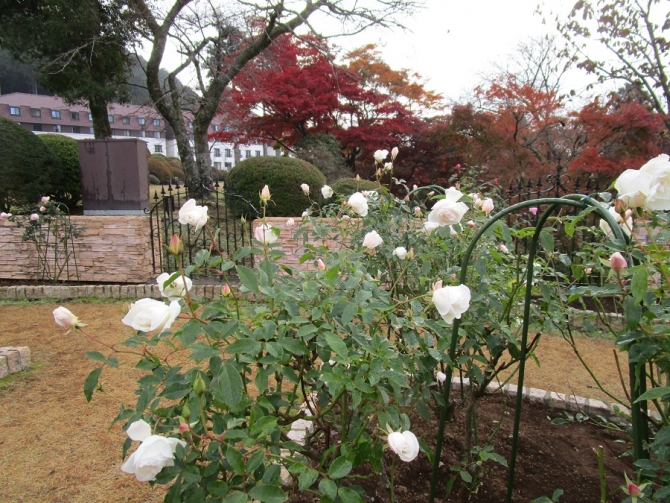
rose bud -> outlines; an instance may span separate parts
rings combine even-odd
[[[609,260],[611,268],[616,271],[619,271],[623,269],[627,268],[627,263],[626,259],[622,256],[620,252],[614,252]]]

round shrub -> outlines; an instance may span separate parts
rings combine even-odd
[[[161,161],[162,162],[167,164],[168,163],[168,159],[165,155],[156,153],[152,154],[151,153],[151,158],[153,158]]]
[[[161,160],[156,158],[152,155],[148,160],[148,166],[149,174],[154,176],[158,179],[161,184],[166,184],[170,182],[172,178],[172,172],[169,165]]]
[[[53,155],[49,149],[36,135],[12,121],[0,117],[0,209],[7,212],[23,207],[33,206],[38,203],[40,197],[46,195],[53,195],[52,186],[58,186],[61,177],[59,160]]]
[[[341,178],[333,183],[331,187],[335,193],[341,195],[345,198],[358,191],[383,190],[387,190],[377,182],[368,180],[352,178]]]
[[[155,176],[151,174],[149,174],[149,181],[151,185],[158,185],[161,183],[159,179]]]
[[[56,200],[67,205],[71,212],[78,206],[82,198],[81,176],[77,141],[66,136],[54,134],[45,134],[37,136],[49,149],[53,155],[59,159],[61,168],[61,175],[58,180],[53,180],[52,193]]]
[[[226,182],[227,180],[228,174],[229,172],[225,170],[212,169],[211,176],[214,181],[221,182]]]
[[[182,181],[184,181],[186,177],[185,173],[182,167],[182,164],[179,158],[173,157],[169,157],[171,158],[167,158],[167,163],[170,167],[173,178],[177,178]]]
[[[302,191],[300,186],[304,183],[308,184],[311,190],[312,200],[319,200],[321,196],[320,189],[326,182],[324,175],[312,164],[295,158],[266,156],[247,159],[237,164],[228,174],[227,181],[235,192],[247,198],[255,207],[259,207],[259,193],[264,185],[268,185],[273,199],[267,206],[266,215],[279,217],[300,216],[310,205],[310,200]],[[237,215],[248,213],[243,208],[242,203],[232,207]],[[227,199],[234,203],[233,198]]]

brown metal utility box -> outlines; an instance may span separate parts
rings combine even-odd
[[[78,147],[80,162],[84,215],[136,215],[145,214],[145,209],[149,207],[149,195],[148,154],[147,143],[139,139],[97,139],[95,140],[78,140]]]

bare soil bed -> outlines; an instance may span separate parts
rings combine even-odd
[[[96,393],[90,405],[83,396],[83,382],[96,363],[83,357],[86,351],[106,351],[99,344],[77,333],[67,334],[53,323],[52,312],[57,304],[0,305],[0,346],[29,346],[36,366],[32,371],[0,381],[0,501],[35,503],[160,502],[165,488],[142,483],[121,472],[121,447],[125,437],[120,425],[109,427],[121,404],[131,407],[135,404],[135,380],[144,373],[129,367],[130,360],[119,355],[121,370],[106,369],[101,380],[106,394]],[[584,425],[550,425],[546,410],[527,405],[523,412],[527,426],[522,426],[518,476],[519,486],[538,483],[534,474],[567,491],[568,486],[598,488],[597,479],[582,479],[584,472],[598,466],[590,447],[604,444],[607,464],[614,468],[609,480],[611,501],[620,501],[622,493],[615,494],[628,461],[620,462],[615,458],[627,446],[615,442],[608,431],[599,428],[581,429]],[[605,398],[564,340],[546,335],[540,342],[537,352],[541,367],[530,361],[526,373],[526,385],[589,398]],[[105,344],[114,344],[132,336],[132,330],[121,324],[122,303],[66,303],[66,307],[87,323],[89,332]],[[619,396],[623,395],[612,352],[614,345],[609,339],[581,338],[578,342],[579,351],[605,388]],[[422,454],[415,463],[403,464],[399,479],[399,502],[424,501],[430,470],[427,459]],[[474,502],[501,501],[499,489],[505,487],[504,469],[490,465],[490,476]],[[448,478],[448,468],[459,461],[450,452],[458,452],[462,431],[456,423],[447,430],[444,484]],[[493,410],[481,413],[480,424],[490,426],[501,417],[500,405],[492,397]],[[431,442],[430,435],[436,428],[435,421],[421,425],[417,419],[417,433]],[[505,456],[509,451],[506,433],[498,433],[502,443],[495,449]],[[448,501],[466,501],[467,494],[456,487]],[[583,499],[563,498],[565,502],[597,501],[590,491]],[[563,466],[564,472],[549,470],[549,460]],[[531,493],[518,493],[517,501],[529,501]],[[411,485],[415,480],[421,484],[421,492],[415,492]],[[619,355],[621,366],[626,369],[625,355]],[[494,475],[503,477],[500,483],[492,481]],[[511,418],[502,426],[511,428]],[[375,501],[385,501],[381,492]]]

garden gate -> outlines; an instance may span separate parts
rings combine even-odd
[[[208,223],[212,230],[211,234],[204,227],[196,233],[192,227],[180,224],[178,213],[183,204],[191,198],[188,187],[177,184],[162,186],[160,192],[156,189],[152,198],[154,203],[150,209],[145,210],[150,216],[152,263],[155,275],[165,272],[171,273],[178,270],[178,265],[175,257],[167,253],[165,246],[174,234],[179,235],[184,245],[184,251],[181,257],[181,266],[186,267],[194,263],[197,251],[208,248],[213,245],[232,259],[236,250],[245,246],[250,246],[253,235],[252,220],[260,216],[259,210],[250,202],[250,198],[236,193],[233,187],[221,182],[212,182],[205,185],[212,188],[204,191],[208,196],[195,198],[199,205],[206,205],[208,209]],[[239,261],[253,267],[253,254]]]

